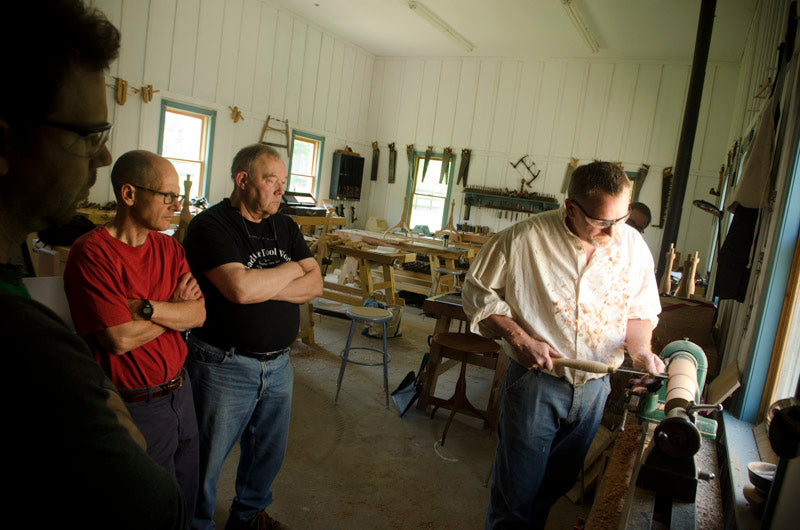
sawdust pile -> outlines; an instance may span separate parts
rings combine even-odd
[[[641,428],[636,421],[629,421],[625,431],[619,434],[616,439],[612,455],[609,461],[599,490],[594,500],[586,525],[587,529],[601,529],[618,528],[627,493],[638,457],[638,449],[642,434]]]

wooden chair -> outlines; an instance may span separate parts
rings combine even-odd
[[[490,414],[475,407],[468,399],[466,395],[466,382],[465,373],[467,363],[494,369],[496,365],[501,346],[493,340],[471,333],[459,333],[448,332],[435,335],[433,340],[440,348],[440,356],[461,362],[460,371],[453,396],[447,400],[434,400],[434,407],[431,415],[432,419],[439,407],[445,407],[451,410],[441,438],[441,445],[444,445],[447,432],[456,412],[462,412],[480,418],[492,428],[494,427],[494,422],[490,420]]]

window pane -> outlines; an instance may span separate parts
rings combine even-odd
[[[443,181],[440,185],[439,180],[442,163],[440,159],[430,159],[424,182],[422,181],[422,177],[424,165],[424,159],[420,158],[418,162],[415,193],[419,193],[443,197],[447,197],[447,183]]]
[[[296,173],[306,175],[313,175],[314,161],[314,143],[295,138],[293,145],[292,156],[292,174]]]
[[[184,194],[184,183],[188,174],[192,182],[191,190],[189,195],[191,199],[202,195],[199,185],[201,178],[201,164],[197,162],[191,162],[169,159],[175,168],[179,176],[180,184],[180,194]]]
[[[300,192],[301,193],[313,193],[312,189],[313,187],[313,178],[297,175],[293,173],[291,176],[290,191]]]
[[[195,160],[200,160],[203,131],[203,119],[201,118],[173,112],[166,110],[165,115],[162,151],[162,156]]]
[[[426,225],[431,232],[435,232],[441,229],[444,212],[445,199],[426,196],[420,196],[415,194],[412,204],[412,212],[410,218],[409,226],[413,229],[419,225]]]

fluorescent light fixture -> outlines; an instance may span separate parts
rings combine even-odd
[[[599,50],[599,46],[595,38],[584,21],[582,15],[578,9],[574,4],[573,0],[562,0],[562,4],[578,32],[591,51],[591,53],[597,53]]]
[[[424,18],[439,30],[457,43],[468,52],[473,52],[474,45],[427,7],[421,3],[413,0],[408,1],[408,7],[420,16]]]

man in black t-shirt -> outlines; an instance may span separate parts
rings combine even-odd
[[[234,187],[231,196],[196,216],[189,225],[184,242],[189,265],[206,298],[206,320],[202,327],[192,331],[188,340],[189,354],[186,366],[194,385],[194,397],[200,432],[200,490],[192,529],[214,529],[213,517],[216,500],[216,485],[222,465],[234,444],[241,436],[241,454],[236,483],[237,487],[226,529],[268,527],[277,524],[264,510],[272,503],[271,484],[281,466],[287,443],[293,379],[288,352],[299,331],[299,304],[322,294],[322,273],[292,218],[277,213],[286,184],[286,166],[275,149],[261,143],[242,148],[234,158],[231,171]]]

